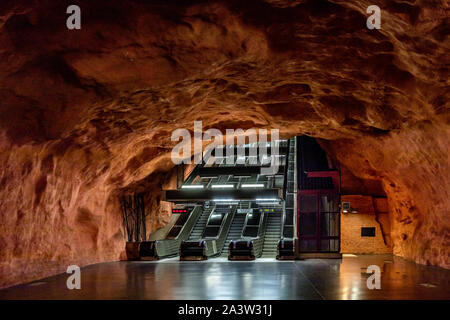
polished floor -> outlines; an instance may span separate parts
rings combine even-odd
[[[358,256],[348,255],[339,260],[311,259],[312,260],[278,262],[272,259],[265,259],[249,262],[231,262],[221,258],[198,262],[179,262],[176,258],[157,262],[115,262],[92,265],[81,269],[81,290],[69,290],[66,286],[67,274],[63,274],[22,285],[0,290],[0,299],[195,299],[374,299],[450,299],[450,270],[418,265],[390,255],[368,255]],[[381,289],[368,290],[366,282],[369,276],[365,269],[370,265],[378,265],[381,270]]]

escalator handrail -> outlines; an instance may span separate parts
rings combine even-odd
[[[232,207],[230,212],[227,212],[222,220],[221,224],[219,227],[219,232],[217,236],[215,237],[203,237],[203,233],[202,236],[202,239],[208,240],[212,240],[216,239],[217,240],[220,236],[221,231],[229,215],[232,214],[233,210],[233,207]],[[212,215],[216,210],[216,206],[214,206],[214,208],[211,212],[208,218],[206,225],[205,226],[205,230],[207,227]]]
[[[288,139],[287,150],[285,158],[284,178],[283,185],[283,198],[286,199],[287,191],[287,180],[289,168],[289,163],[290,145],[290,140],[292,139]]]
[[[254,240],[253,240],[255,243],[253,247],[254,249],[254,255],[259,258],[262,254],[263,243],[265,236],[267,220],[268,220],[268,215],[266,214],[264,214],[262,221],[263,219],[263,221],[258,232],[258,237]]]
[[[186,240],[189,236],[197,221],[202,212],[202,206],[198,205],[200,206],[195,206],[188,219],[182,228],[182,229],[175,239],[167,239],[155,240],[156,251],[158,256],[162,257],[173,254],[172,252],[167,252],[169,247],[174,247],[178,248],[180,241]]]
[[[263,243],[267,220],[268,218],[268,214],[264,212],[262,212],[258,230],[258,233],[256,237],[242,237],[241,233],[241,238],[231,241],[234,242],[238,242],[243,241],[252,243],[252,255],[257,258],[261,257],[262,251]],[[245,229],[246,224],[245,224],[243,229]]]
[[[248,217],[249,213],[247,213],[245,219],[241,233],[241,234],[238,240],[241,240],[258,238],[259,235],[255,236],[257,237],[245,237],[243,234],[247,225],[248,225]],[[261,217],[259,221],[258,228],[258,235],[259,233],[259,232],[263,223],[263,221],[265,214],[263,211],[261,214]],[[255,225],[250,225],[253,226]]]
[[[284,201],[283,204],[282,218],[281,225],[281,239],[285,238],[284,237],[284,231],[286,216],[286,201]]]
[[[191,213],[191,215],[188,219],[180,232],[176,238],[178,240],[185,240],[183,239],[182,239],[182,235],[188,237],[196,223],[202,212],[202,206],[198,205],[199,206],[195,206],[195,207]],[[191,218],[191,216],[196,216],[196,218]]]
[[[231,212],[227,213],[225,218],[223,219],[218,236],[214,238],[204,238],[206,245],[206,255],[208,256],[220,254],[222,251],[224,243],[228,234],[228,230],[232,222],[233,218],[236,213],[237,209],[237,205],[233,205],[231,209]],[[212,248],[211,250],[212,244],[214,242],[216,242],[216,246],[217,252],[215,253],[211,253]]]
[[[284,191],[284,197],[285,201],[283,203],[283,210],[281,226],[281,235],[280,239],[284,239],[285,230],[286,213],[287,215],[286,209],[287,195],[288,183],[287,179],[289,168],[289,153],[291,152],[290,147],[291,149],[290,142],[289,143],[289,144],[287,156],[287,163],[285,173],[285,179],[286,185]],[[294,155],[295,155],[296,149],[296,137],[292,138],[294,141],[294,150],[292,150]],[[294,175],[294,179],[293,184],[295,184],[295,160],[294,162],[294,169],[293,167]],[[293,200],[295,203],[295,196]],[[291,140],[290,138],[289,141]],[[293,208],[295,207],[294,205]]]

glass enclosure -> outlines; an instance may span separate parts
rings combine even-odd
[[[339,252],[340,248],[340,223],[339,200],[339,195],[335,193],[321,190],[311,190],[309,191],[301,191],[298,198],[298,228],[299,248],[300,252]]]

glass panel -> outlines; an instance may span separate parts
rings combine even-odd
[[[292,205],[294,201],[294,195],[292,194],[287,194],[286,197],[286,203],[290,204]],[[314,209],[310,210],[308,211],[314,211]]]
[[[300,195],[300,202],[299,204],[301,213],[302,212],[306,212],[317,211],[317,196],[315,195]]]
[[[323,236],[329,236],[330,230],[330,226],[329,213],[321,213],[320,224],[320,235]]]
[[[337,238],[340,234],[339,215],[339,213],[330,213],[330,234],[328,235],[333,236],[337,236]]]
[[[337,239],[328,239],[326,240],[321,240],[321,246],[320,251],[325,252],[338,252],[339,250],[339,240]]]
[[[259,223],[261,215],[258,213],[250,213],[248,216],[247,225],[259,225]]]
[[[315,239],[311,239],[305,240],[306,239],[301,239],[299,240],[300,244],[300,251],[305,252],[317,251],[317,242]]]
[[[339,222],[338,218],[339,218],[337,213],[321,213],[321,217],[320,221],[321,227],[321,233],[320,231],[321,236],[339,236]]]
[[[327,240],[321,240],[321,246],[320,251],[330,251],[330,244],[329,242],[331,241]]]
[[[300,230],[300,236],[309,236],[316,235],[316,218],[317,214],[315,212],[313,213],[305,213],[300,215],[300,220],[299,224]]]
[[[334,194],[330,195],[322,195],[321,198],[321,212],[337,212],[339,211],[338,204],[338,196]]]
[[[339,239],[328,239],[324,240],[321,240],[320,243],[320,251],[333,252],[338,252],[339,250]]]
[[[294,231],[293,227],[285,227],[283,232],[283,236],[287,238],[293,238],[294,236]]]
[[[337,252],[339,251],[339,246],[340,240],[338,239],[332,239],[334,240],[330,240],[330,251]]]
[[[213,213],[210,218],[208,224],[208,226],[220,226],[224,217],[225,214],[223,213]]]
[[[275,179],[274,186],[275,188],[279,188],[283,187],[284,183],[284,178],[282,177],[276,177]]]
[[[220,230],[220,227],[212,226],[214,227],[206,227],[203,234],[203,237],[216,237],[218,234]]]
[[[245,237],[256,237],[258,233],[258,229],[260,229],[256,226],[246,226],[244,230],[243,235]]]
[[[169,239],[173,239],[177,237],[182,228],[182,226],[173,226],[168,234],[166,238]]]
[[[188,218],[190,214],[180,214],[179,217],[176,222],[175,225],[182,226],[184,225]]]
[[[286,214],[285,225],[293,225],[293,209],[286,209]]]

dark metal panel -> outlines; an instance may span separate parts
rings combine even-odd
[[[203,167],[199,168],[197,174],[201,177],[213,177],[221,175],[249,176],[252,175],[260,174],[262,166],[231,166],[229,167]],[[284,166],[279,165],[279,169],[277,174],[282,175],[284,171]]]
[[[245,190],[241,189],[237,190],[206,190],[184,189],[178,190],[167,190],[163,191],[163,198],[162,200],[171,202],[190,201],[206,201],[216,199],[250,200],[261,199],[280,199],[282,191],[281,189],[250,190]]]

